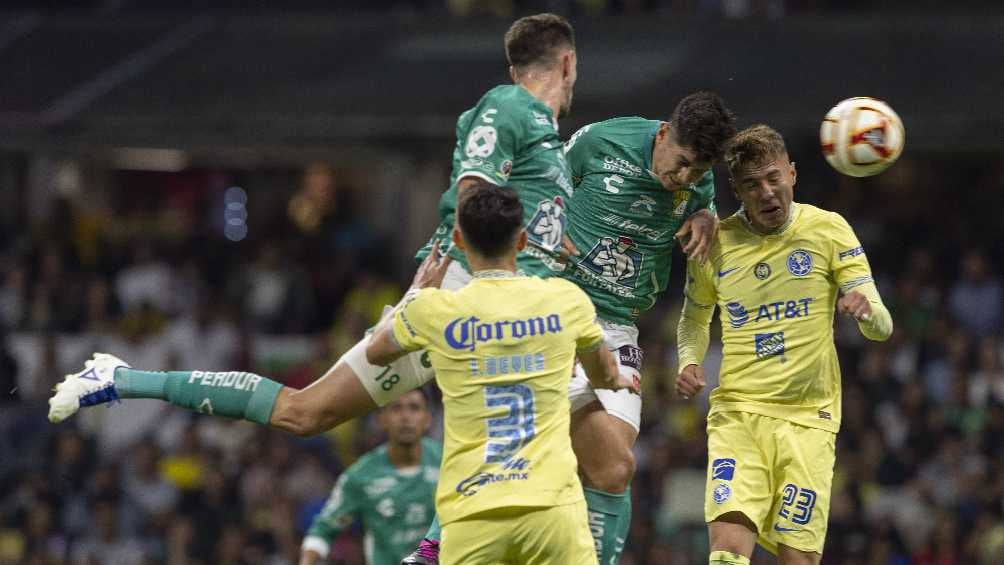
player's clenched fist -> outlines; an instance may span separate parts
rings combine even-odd
[[[705,386],[705,380],[704,369],[698,365],[690,364],[683,368],[676,380],[675,391],[685,399],[689,399],[698,394]]]
[[[838,300],[837,307],[838,313],[850,315],[858,321],[869,321],[871,313],[871,305],[867,298],[861,293],[856,291],[850,291]]]

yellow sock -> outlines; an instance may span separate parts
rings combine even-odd
[[[710,553],[709,560],[709,565],[750,565],[750,559],[744,556],[727,551],[714,551]]]

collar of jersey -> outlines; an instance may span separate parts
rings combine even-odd
[[[492,279],[513,278],[518,276],[515,272],[499,269],[494,269],[490,270],[475,271],[472,275],[475,279]]]
[[[559,132],[559,124],[550,107],[542,101],[535,97],[530,91],[520,84],[515,84],[515,86],[521,90],[531,101],[531,104],[534,104],[544,111],[550,119],[555,132]]]
[[[741,205],[736,214],[741,220],[748,230],[757,235],[762,237],[777,236],[785,233],[791,225],[799,212],[798,204],[792,200],[790,207],[789,215],[785,223],[775,232],[768,234],[763,234],[756,230],[756,229],[749,220],[744,207]]]
[[[652,179],[659,181],[658,177],[652,170],[652,160],[654,148],[654,141],[659,128],[662,122],[655,120],[653,129],[646,134],[646,142],[642,146],[643,166]]]

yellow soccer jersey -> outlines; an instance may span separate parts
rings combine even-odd
[[[435,501],[442,525],[480,512],[509,507],[545,507],[576,503],[584,499],[571,446],[568,389],[577,350],[595,350],[604,339],[592,304],[579,288],[563,279],[507,276],[480,276],[458,291],[425,289],[396,313],[393,328],[395,340],[407,351],[428,350],[444,402],[444,454]]]
[[[840,372],[833,337],[833,320],[838,291],[858,290],[867,296],[873,307],[872,320],[861,323],[862,332],[871,339],[885,339],[892,330],[888,312],[881,304],[864,251],[848,223],[838,214],[809,205],[792,203],[791,221],[778,233],[765,236],[754,232],[742,212],[722,221],[708,260],[703,266],[689,262],[684,319],[689,309],[705,308],[705,333],[714,304],[720,308],[723,354],[719,386],[711,393],[711,414],[721,411],[741,411],[785,419],[801,425],[838,432],[841,414]],[[696,346],[684,321],[680,325],[680,367],[701,362],[708,340]]]

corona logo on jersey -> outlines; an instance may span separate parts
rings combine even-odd
[[[474,351],[477,343],[483,343],[507,338],[522,339],[528,336],[535,336],[561,332],[562,328],[559,314],[550,314],[545,316],[513,321],[506,320],[491,322],[485,322],[473,316],[465,318],[457,318],[450,322],[444,330],[444,337],[447,344],[454,349]]]
[[[555,196],[553,200],[544,200],[539,203],[536,212],[527,225],[527,232],[529,239],[533,244],[550,251],[555,251],[560,247],[566,224],[565,205],[561,196]]]
[[[754,323],[764,320],[769,321],[807,317],[810,312],[810,304],[815,299],[808,297],[795,300],[780,301],[762,304],[756,308],[757,314]],[[725,305],[731,327],[735,329],[740,328],[750,320],[749,311],[741,304],[737,302],[730,302]]]
[[[634,240],[629,237],[621,235],[616,240],[610,236],[602,237],[586,255],[579,264],[608,282],[632,289],[636,287],[638,275],[641,271],[643,256],[636,248]]]

